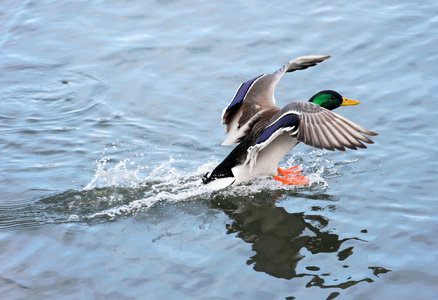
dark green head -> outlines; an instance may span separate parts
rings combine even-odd
[[[340,106],[352,105],[356,105],[360,103],[359,102],[355,100],[351,100],[343,97],[338,93],[336,91],[328,90],[324,90],[314,95],[309,101],[317,104],[327,109],[332,110],[337,108]]]

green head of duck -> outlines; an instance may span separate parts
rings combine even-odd
[[[327,109],[332,110],[338,108],[339,106],[356,105],[360,103],[359,101],[348,99],[344,97],[343,97],[338,93],[336,91],[328,90],[324,90],[314,95],[309,101],[319,105]]]

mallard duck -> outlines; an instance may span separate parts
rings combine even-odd
[[[367,147],[362,142],[370,144],[374,142],[364,135],[374,136],[378,134],[372,132],[331,111],[341,106],[358,105],[358,101],[345,98],[335,91],[329,90],[323,90],[312,96],[308,102],[291,102],[281,109],[275,105],[274,91],[277,84],[284,74],[314,66],[330,57],[326,55],[311,55],[297,58],[289,62],[272,74],[263,74],[241,84],[232,100],[222,113],[222,124],[226,126],[225,131],[227,136],[222,145],[238,144],[224,160],[210,173],[205,174],[202,178],[203,183],[213,189],[219,189],[238,184],[255,178],[271,176],[284,184],[308,184],[307,178],[301,176],[297,166],[285,170],[278,167],[280,160],[300,142],[319,149],[336,150],[345,151],[345,147],[354,150]]]

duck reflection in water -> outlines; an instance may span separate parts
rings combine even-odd
[[[300,253],[304,247],[312,254],[337,252],[338,260],[342,261],[352,254],[352,247],[339,251],[340,247],[345,241],[352,240],[364,241],[356,237],[340,239],[338,235],[323,230],[328,224],[328,219],[320,215],[310,215],[302,212],[296,213],[289,213],[284,208],[275,206],[275,199],[282,196],[273,196],[268,193],[259,193],[255,198],[247,199],[226,198],[218,195],[212,202],[213,206],[225,212],[233,222],[227,225],[228,233],[237,233],[237,237],[252,245],[252,249],[257,253],[246,262],[254,265],[254,270],[266,273],[277,278],[291,279],[297,277],[312,276],[313,278],[306,286],[311,286],[315,285],[324,288],[334,287],[341,288],[346,288],[362,281],[373,282],[373,280],[367,277],[357,281],[352,280],[339,283],[333,286],[325,285],[323,279],[314,273],[296,273],[298,262],[305,257]],[[323,197],[330,197],[325,194]]]

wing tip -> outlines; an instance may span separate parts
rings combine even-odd
[[[331,57],[330,55],[306,55],[308,56],[304,56],[298,57],[290,61],[281,69],[279,70],[283,70],[283,74],[285,72],[292,72],[296,70],[301,70],[306,69],[310,67],[316,66],[318,64]]]
[[[370,131],[367,130],[367,132],[363,132],[366,134],[372,136],[376,136],[380,134]]]

